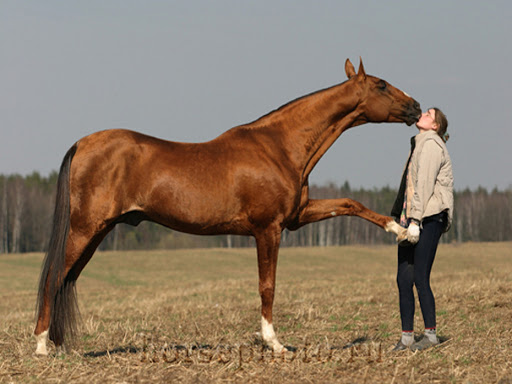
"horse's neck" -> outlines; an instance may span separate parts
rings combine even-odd
[[[318,161],[341,134],[345,130],[360,123],[358,119],[360,115],[357,109],[359,102],[356,96],[353,82],[349,81],[298,99],[263,117],[250,125],[270,127],[276,130],[275,134],[282,135],[282,141],[286,146],[285,150],[289,152],[290,156],[301,174],[302,178],[306,178]]]

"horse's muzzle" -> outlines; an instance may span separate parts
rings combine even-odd
[[[421,110],[420,105],[417,101],[413,99],[406,110],[404,116],[404,120],[407,125],[410,126],[415,123],[420,119],[421,115]]]

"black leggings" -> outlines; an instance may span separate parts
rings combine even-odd
[[[398,246],[398,261],[397,282],[399,290],[399,299],[402,328],[403,331],[413,331],[414,322],[415,302],[413,287],[415,284],[417,290],[425,327],[427,329],[436,327],[435,300],[430,285],[430,275],[440,237],[443,231],[445,225],[446,213],[444,212],[439,214],[425,218],[423,222],[420,238],[416,245],[407,247]]]

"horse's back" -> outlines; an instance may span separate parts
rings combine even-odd
[[[138,132],[125,129],[110,129],[93,133],[79,140],[77,143],[79,150],[85,152],[98,152],[102,150],[109,151],[116,148],[135,146],[147,144],[156,146],[173,144],[173,142],[167,141]]]

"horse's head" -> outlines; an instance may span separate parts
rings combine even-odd
[[[359,69],[357,75],[351,61],[347,59],[345,65],[345,70],[349,80],[354,82],[358,88],[356,92],[359,97],[359,101],[358,108],[361,108],[361,116],[364,122],[402,122],[411,125],[418,121],[421,111],[419,103],[404,92],[396,88],[384,80],[366,74],[361,59]]]

